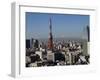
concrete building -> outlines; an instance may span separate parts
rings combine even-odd
[[[54,61],[55,61],[55,56],[53,52],[51,51],[47,51],[47,60]]]

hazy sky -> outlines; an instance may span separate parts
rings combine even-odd
[[[68,38],[80,38],[85,37],[85,38],[87,37],[86,32],[86,26],[89,25],[89,16],[87,15],[82,15],[66,14],[59,14],[39,13],[26,12],[26,36],[27,39],[34,38],[48,38],[49,34],[49,21],[51,17],[52,23],[52,29],[53,37],[55,38],[59,38],[63,37]]]

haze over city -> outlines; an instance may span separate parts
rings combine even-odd
[[[53,37],[56,38],[78,38],[82,39],[80,38],[86,38],[87,40],[86,27],[88,24],[89,26],[89,15],[83,15],[67,14],[59,14],[43,13],[38,13],[26,12],[26,39],[37,38],[37,39],[46,38],[46,39],[48,38],[49,30],[49,20],[51,17],[52,25],[52,29]]]

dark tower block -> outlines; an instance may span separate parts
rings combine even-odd
[[[87,26],[87,30],[88,42],[90,41],[90,30],[89,26]]]
[[[28,39],[26,39],[26,47],[27,49],[30,48],[30,40]]]
[[[48,45],[48,49],[51,50],[53,49],[53,42],[52,29],[52,24],[51,19],[50,17],[49,26],[49,34]]]

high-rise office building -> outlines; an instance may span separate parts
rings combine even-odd
[[[30,40],[28,39],[26,39],[26,48],[30,48]]]
[[[90,40],[90,29],[88,25],[87,27],[87,31],[88,39],[88,43]]]

